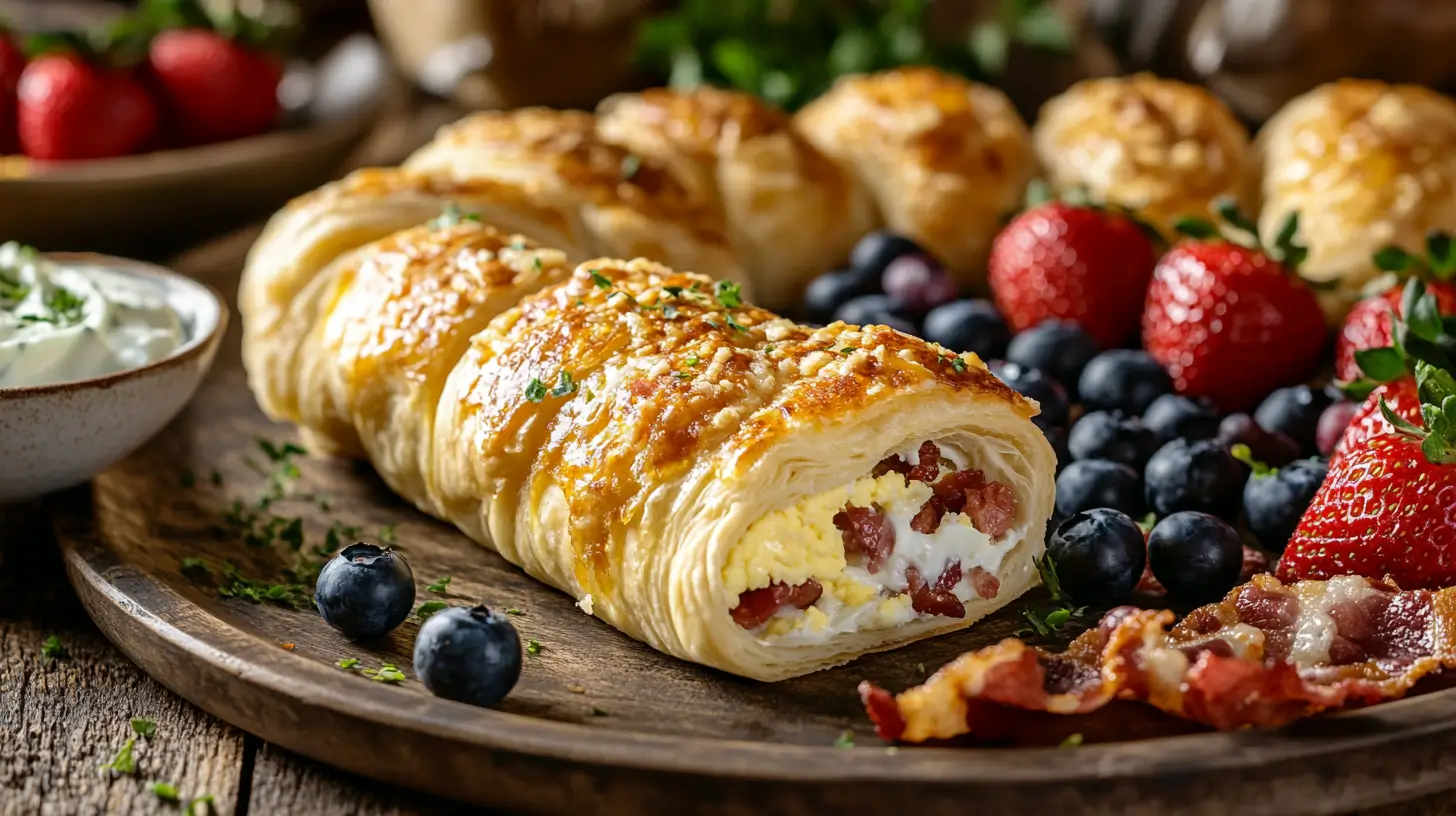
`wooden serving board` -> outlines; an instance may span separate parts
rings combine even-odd
[[[337,524],[358,526],[367,540],[390,527],[420,586],[420,599],[520,609],[514,623],[540,650],[526,657],[521,683],[498,711],[434,699],[415,678],[410,662],[417,619],[377,642],[350,643],[309,608],[218,595],[225,560],[245,577],[271,585],[295,557],[288,543],[249,548],[227,518],[251,507],[275,469],[256,440],[282,444],[293,432],[263,419],[245,385],[235,321],[214,370],[190,409],[147,447],[97,479],[92,488],[53,501],[55,525],[71,581],[95,622],[129,657],[165,685],[223,720],[294,751],[357,773],[467,801],[535,812],[574,813],[707,812],[724,814],[894,812],[917,814],[981,812],[1264,813],[1336,812],[1402,800],[1456,786],[1456,691],[1440,691],[1354,713],[1322,718],[1277,731],[1208,734],[1139,706],[1116,703],[1089,719],[1043,717],[1042,747],[886,747],[873,736],[854,689],[865,677],[894,690],[912,685],[955,655],[1010,635],[1036,593],[971,630],[863,659],[848,666],[777,684],[747,681],[663,656],[576,609],[571,599],[540,584],[446,526],[415,512],[388,491],[365,464],[299,458],[301,473],[272,511],[301,519],[305,556]],[[236,290],[237,248],[189,271],[226,292]],[[356,657],[360,669],[395,663],[410,679],[387,685],[336,664]],[[425,591],[426,584],[451,576],[445,597]],[[1069,750],[1055,747],[1075,731],[1089,743]],[[213,573],[183,568],[184,558],[202,558]],[[850,730],[855,747],[834,746]]]

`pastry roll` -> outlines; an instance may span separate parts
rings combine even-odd
[[[1030,418],[1037,408],[996,380],[981,362],[881,327],[808,329],[742,302],[738,287],[640,260],[589,260],[566,278],[561,255],[471,223],[414,228],[353,250],[325,267],[308,287],[325,287],[295,349],[249,359],[298,360],[254,385],[292,375],[303,405],[296,422],[341,450],[357,445],[396,491],[545,582],[572,595],[584,610],[669,654],[763,681],[792,677],[926,636],[966,627],[1032,587],[1053,495],[1054,453]]]
[[[583,227],[599,239],[598,250],[585,256],[643,257],[715,277],[743,281],[745,276],[732,254],[726,226],[719,205],[663,164],[604,141],[597,135],[595,117],[587,113],[526,107],[515,111],[477,113],[441,129],[434,140],[405,161],[403,169],[459,182],[486,180],[522,186],[541,204],[579,213]]]
[[[1359,297],[1361,288],[1377,274],[1371,255],[1392,243],[1414,252],[1423,252],[1427,231],[1456,229],[1456,101],[1423,87],[1359,80],[1343,80],[1317,88],[1287,103],[1263,128],[1256,143],[1262,165],[1262,210],[1258,225],[1267,239],[1275,234],[1292,210],[1300,213],[1300,237],[1310,250],[1299,271],[1306,278],[1320,283],[1335,282],[1345,307]]]
[[[663,89],[613,96],[599,106],[597,128],[602,137],[639,155],[654,158],[671,167],[708,197],[721,202],[739,262],[752,275],[756,300],[771,308],[795,307],[809,279],[846,261],[856,240],[876,226],[876,211],[866,189],[850,174],[819,152],[791,127],[789,115],[752,95],[704,87],[687,93]]]
[[[794,123],[817,148],[849,169],[870,189],[885,223],[893,230],[909,234],[951,268],[964,284],[981,284],[990,245],[1005,216],[1019,208],[1034,166],[1027,128],[1007,97],[1001,91],[929,68],[915,67],[839,79],[830,91],[798,112]]]
[[[1246,201],[1249,196],[1248,132],[1223,103],[1199,87],[1146,74],[1132,76],[1083,80],[1042,107],[1032,135],[1036,155],[1051,185],[1056,192],[1085,191],[1092,199],[1135,209],[1170,236],[1172,224],[1182,215],[1208,216],[1210,201],[1226,194]]]

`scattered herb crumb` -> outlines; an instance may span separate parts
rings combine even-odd
[[[1083,743],[1084,737],[1080,732],[1071,734],[1062,741],[1058,746],[1059,748],[1066,749],[1080,747]]]
[[[542,649],[542,647],[538,640],[534,639],[529,639],[525,651],[531,655],[539,655]]]
[[[695,367],[700,363],[700,358],[696,355],[692,355],[687,358],[686,364],[690,367]]]
[[[135,733],[146,739],[151,739],[155,734],[157,727],[156,722],[146,718],[132,718],[130,721],[130,726]]]
[[[532,267],[534,271],[539,272],[543,270],[543,264],[539,256],[533,258]]]
[[[390,683],[402,683],[408,679],[393,663],[384,663],[378,670],[370,669],[365,669],[361,672],[366,676],[377,682]]]
[[[443,595],[447,593],[450,584],[452,580],[452,576],[444,576],[434,582],[426,587],[427,591],[437,594]]]
[[[837,749],[849,749],[855,747],[854,731],[850,730],[843,730],[833,744],[833,747]]]
[[[349,670],[353,669],[359,665],[360,661],[355,658],[345,658],[338,661],[336,665],[343,670]]]
[[[771,353],[776,350],[776,345],[772,344],[765,346],[764,351],[766,353]]]
[[[538,378],[533,377],[526,387],[525,396],[528,401],[534,403],[539,403],[544,400],[548,392],[548,390],[544,383]]]
[[[121,774],[130,775],[135,773],[136,767],[133,751],[135,744],[135,738],[129,738],[118,751],[111,762],[100,766],[100,770]]]
[[[550,392],[551,396],[560,398],[568,396],[577,391],[578,387],[570,371],[562,370],[559,374],[558,382]]]
[[[957,357],[952,358],[951,365],[956,372],[964,372],[967,367],[965,362],[961,357],[957,356]]]
[[[196,474],[190,469],[184,469],[180,475],[180,484],[185,489],[189,489],[195,486],[196,482]]]
[[[416,610],[415,615],[419,620],[424,621],[433,615],[448,607],[447,603],[440,601],[430,601],[424,603]]]
[[[621,177],[623,181],[631,181],[641,169],[642,159],[635,154],[629,153],[621,159]]]
[[[611,288],[612,284],[611,280],[600,272],[598,269],[592,269],[588,271],[595,286],[600,289],[607,289]]]
[[[841,354],[847,356],[853,353],[856,349],[855,347],[847,346],[839,350]]]
[[[189,801],[185,811],[184,816],[202,816],[203,812],[212,813],[214,809],[214,796],[210,794],[205,794],[195,797]]]
[[[41,648],[42,664],[46,665],[57,659],[65,657],[67,653],[64,645],[61,639],[58,635],[52,635],[43,642]]]
[[[384,525],[379,528],[377,539],[381,545],[389,546],[397,543],[396,525]]]
[[[505,612],[506,614],[516,616],[524,616],[525,612],[518,608],[512,607],[506,609]]]
[[[154,782],[147,785],[147,790],[154,794],[157,798],[163,801],[173,803],[178,802],[180,798],[177,789],[173,784],[165,782]]]
[[[730,314],[725,313],[725,321],[730,328],[740,332],[748,332],[748,328],[740,323]]]
[[[729,281],[720,280],[714,283],[714,295],[718,302],[725,308],[736,308],[742,305],[740,285]]]

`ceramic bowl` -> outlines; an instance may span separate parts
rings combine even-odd
[[[89,253],[51,253],[45,256],[59,263],[84,263],[102,267],[156,292],[181,317],[185,343],[168,356],[141,367],[90,379],[40,386],[0,388],[0,503],[24,501],[85,482],[140,447],[172,420],[191,399],[211,365],[227,325],[228,313],[222,297],[215,291],[180,274],[150,264]]]

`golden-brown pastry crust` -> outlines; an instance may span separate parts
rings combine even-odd
[[[846,261],[854,242],[876,225],[876,215],[867,191],[855,178],[814,148],[792,128],[789,114],[749,94],[703,87],[689,92],[657,89],[611,97],[599,106],[597,126],[602,138],[670,166],[704,197],[721,202],[739,261],[753,280],[756,299],[771,307],[795,306],[806,284],[812,277]]]
[[[1427,231],[1456,229],[1456,100],[1421,87],[1362,80],[1341,80],[1315,89],[1289,102],[1261,131],[1257,144],[1262,164],[1261,232],[1271,237],[1292,211],[1300,212],[1300,236],[1310,250],[1299,272],[1313,281],[1338,281],[1347,304],[1376,273],[1370,256],[1391,243],[1412,251],[1422,251]]]
[[[1170,235],[1173,222],[1182,215],[1208,217],[1208,204],[1218,196],[1231,195],[1247,203],[1251,179],[1247,131],[1222,102],[1200,87],[1147,74],[1081,81],[1043,106],[1032,134],[1036,153],[1051,186],[1060,193],[1084,189],[1092,198],[1135,209]]]
[[[915,67],[840,79],[828,93],[806,106],[796,117],[796,125],[818,148],[850,169],[873,193],[885,222],[893,229],[911,234],[967,282],[980,283],[991,242],[1005,215],[1018,208],[1034,165],[1026,126],[1006,96],[998,90],[929,68]]]

